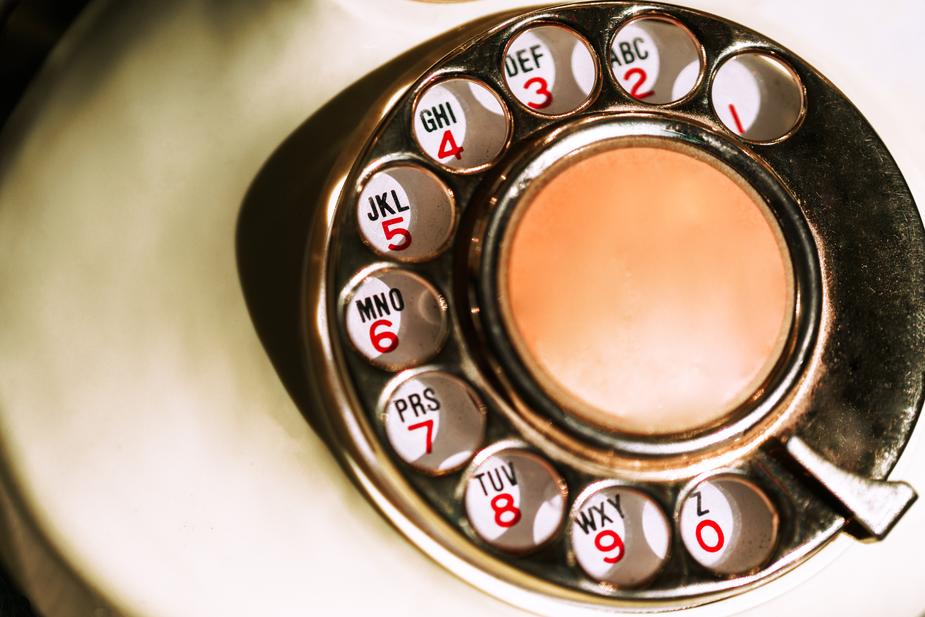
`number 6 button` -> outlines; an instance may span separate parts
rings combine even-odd
[[[455,209],[453,195],[446,185],[432,173],[417,165],[403,164],[381,170],[372,175],[365,184],[357,205],[357,221],[363,239],[376,253],[402,261],[415,262],[430,259],[438,254],[449,243],[455,219]]]
[[[345,322],[348,336],[355,348],[373,364],[391,370],[398,370],[420,364],[440,351],[447,334],[446,302],[435,288],[418,275],[400,269],[382,268],[368,275],[355,285],[345,302]]]
[[[483,440],[485,421],[484,410],[473,391],[461,380],[449,374],[431,370],[402,381],[390,396],[386,406],[384,419],[387,436],[394,450],[407,463],[419,470],[437,475],[452,471],[467,463]]]
[[[576,560],[583,571],[595,580],[618,587],[635,587],[650,581],[661,569],[667,560],[671,534],[669,521],[655,500],[644,492],[608,481],[603,481],[590,486],[577,498],[572,511],[569,537]]]
[[[505,551],[522,554],[538,549],[557,533],[563,522],[567,492],[566,484],[553,467],[540,456],[519,447],[501,443],[482,451],[477,457],[465,483],[465,507],[469,522],[478,536],[490,545]]]

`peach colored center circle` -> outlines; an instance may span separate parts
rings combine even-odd
[[[779,229],[757,197],[715,166],[674,149],[634,146],[600,151],[570,163],[526,198],[517,211],[505,245],[502,304],[507,320],[513,323],[514,344],[546,392],[567,411],[608,429],[640,434],[672,434],[713,424],[747,401],[764,382],[781,353],[791,321],[793,296],[791,267]]]

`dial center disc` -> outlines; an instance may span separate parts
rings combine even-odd
[[[782,353],[793,316],[794,290],[792,266],[783,236],[771,212],[750,185],[718,161],[672,147],[640,146],[613,142],[609,147],[579,154],[549,169],[523,196],[508,228],[501,256],[501,308],[515,347],[545,393],[572,415],[607,429],[634,434],[667,435],[713,425],[758,394]]]

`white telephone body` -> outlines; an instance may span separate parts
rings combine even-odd
[[[252,323],[239,272],[242,204],[273,152],[313,114],[367,74],[431,38],[490,14],[531,8],[520,1],[315,0],[302,3],[91,3],[55,51],[0,137],[0,450],[3,456],[0,533],[3,563],[46,617],[119,615],[145,617],[288,615],[455,615],[598,614],[581,601],[549,603],[535,590],[520,589],[445,548],[421,527],[403,523],[386,490],[358,481],[381,515],[347,477],[288,393]],[[925,48],[921,30],[925,9],[911,0],[882,7],[868,3],[773,1],[691,0],[683,5],[744,25],[796,53],[830,80],[876,129],[919,205],[925,202],[925,87],[918,75]],[[925,606],[921,556],[925,543],[925,507],[919,504],[909,510],[884,540],[864,545],[844,532],[805,562],[751,590],[686,610],[689,615],[919,615]],[[925,454],[921,422],[889,477],[925,489]],[[303,144],[304,160],[291,162],[290,172],[324,155],[329,143]]]

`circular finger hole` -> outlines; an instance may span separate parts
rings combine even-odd
[[[669,521],[655,500],[640,490],[605,482],[592,485],[577,498],[573,508],[569,533],[572,548],[579,566],[592,579],[618,587],[636,587],[649,581],[661,570],[667,559],[671,536]]]
[[[699,42],[688,29],[675,20],[667,17],[652,16],[634,19],[623,25],[616,33],[611,44],[611,68],[616,81],[633,98],[650,104],[665,104],[684,99],[699,82],[703,68],[703,56]]]
[[[419,364],[437,353],[445,340],[447,331],[446,302],[436,289],[419,276],[399,269],[382,269],[365,277],[353,288],[346,302],[344,320],[349,338],[356,349],[374,365],[391,370],[406,368]]]
[[[724,125],[735,134],[747,140],[761,142],[775,141],[788,135],[798,126],[804,111],[804,91],[801,83],[795,72],[784,62],[768,54],[760,52],[742,52],[723,62],[716,72],[711,89],[711,101],[716,114]]]
[[[571,29],[557,25],[544,25],[531,28],[515,36],[509,43],[505,52],[503,71],[505,83],[517,101],[536,113],[547,115],[560,115],[576,111],[589,102],[598,80],[597,64],[590,46],[586,40]]]
[[[770,557],[776,544],[779,522],[778,514],[773,504],[763,491],[747,479],[733,475],[724,475],[711,478],[698,484],[686,497],[680,511],[680,531],[683,544],[691,556],[702,565],[713,572],[723,575],[735,575],[747,573],[761,567]]]
[[[509,113],[499,95],[482,82],[469,78],[451,78],[430,85],[420,94],[413,107],[413,128],[414,136],[422,151],[431,159],[443,167],[458,171],[474,171],[489,165],[497,159],[507,144],[511,128]]]
[[[499,449],[488,449],[478,456],[465,484],[465,508],[470,524],[478,536],[487,543],[502,550],[517,553],[527,553],[547,543],[558,532],[564,518],[567,491],[565,483],[549,462],[530,451],[515,447],[503,447]]]
[[[483,440],[485,421],[483,408],[471,388],[458,378],[440,371],[431,371],[403,380],[389,397],[385,413],[385,430],[391,445],[402,460],[419,470],[434,474],[440,474],[452,471],[467,463]]]
[[[432,258],[445,248],[450,239],[455,219],[455,207],[452,192],[436,175],[417,165],[403,164],[379,171],[369,178],[362,191],[357,204],[357,222],[364,241],[377,253],[401,261],[414,262]]]

